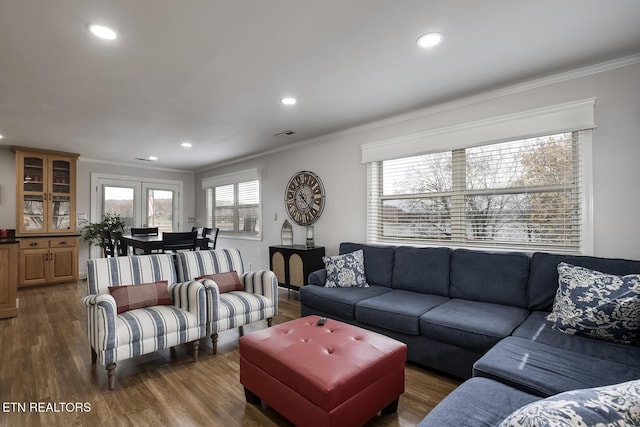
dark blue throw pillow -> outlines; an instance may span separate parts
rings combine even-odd
[[[612,275],[560,262],[558,266],[559,285],[554,301],[553,310],[546,318],[553,323],[553,328],[569,334],[577,334],[625,344],[639,344],[640,330],[640,274],[634,274],[623,276]]]

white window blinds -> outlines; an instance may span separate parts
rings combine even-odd
[[[540,250],[575,253],[580,252],[582,215],[582,169],[580,151],[580,131],[537,137],[390,160],[368,163],[368,185],[369,189],[368,212],[368,240],[372,242],[407,243],[434,243],[452,246],[491,247],[507,249]]]
[[[221,235],[254,238],[260,238],[261,234],[260,207],[260,183],[257,170],[248,170],[202,180],[206,195],[206,222],[207,226],[220,229]]]

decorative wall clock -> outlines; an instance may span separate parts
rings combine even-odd
[[[287,185],[285,192],[285,204],[288,213],[292,220],[299,225],[307,226],[315,223],[323,212],[325,201],[325,192],[323,184],[319,177],[315,173],[308,171],[299,171],[292,176]]]

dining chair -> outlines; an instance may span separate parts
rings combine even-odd
[[[163,244],[163,251],[166,253],[171,253],[180,250],[197,250],[197,242],[198,236],[197,232],[193,231],[191,232],[164,232],[162,236]]]
[[[157,236],[159,235],[159,231],[158,227],[151,227],[133,228],[132,226],[131,231],[131,236]],[[138,253],[134,248],[134,256],[137,252],[137,254],[142,254],[141,250],[138,250]],[[155,252],[162,253],[162,251],[161,250],[157,251],[155,250],[151,252]]]
[[[128,246],[124,243],[122,239],[123,233],[119,231],[117,231],[113,233],[113,240],[115,244],[115,253],[119,256],[127,256],[128,254]]]
[[[131,236],[155,235],[155,236],[159,235],[159,231],[158,227],[146,227],[144,228],[131,228]]]
[[[212,250],[216,248],[218,234],[219,232],[219,228],[214,229],[205,227],[203,230],[203,239],[201,245],[201,249],[206,250]]]
[[[105,229],[100,232],[101,238],[101,244],[103,251],[104,257],[107,258],[116,256],[114,245],[111,233],[108,229]]]

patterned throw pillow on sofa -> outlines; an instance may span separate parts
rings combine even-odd
[[[323,257],[327,274],[325,287],[368,287],[366,280],[364,266],[363,250],[353,252],[337,256],[327,257]]]
[[[565,427],[584,426],[640,426],[640,379],[629,382],[589,389],[574,390],[558,394],[529,404],[515,411],[501,423],[499,427]]]
[[[547,320],[554,322],[553,328],[569,334],[578,334],[625,344],[639,344],[640,334],[640,274],[635,274],[623,276],[612,275],[560,262],[558,266],[559,285],[555,298],[552,312],[547,316]]]

